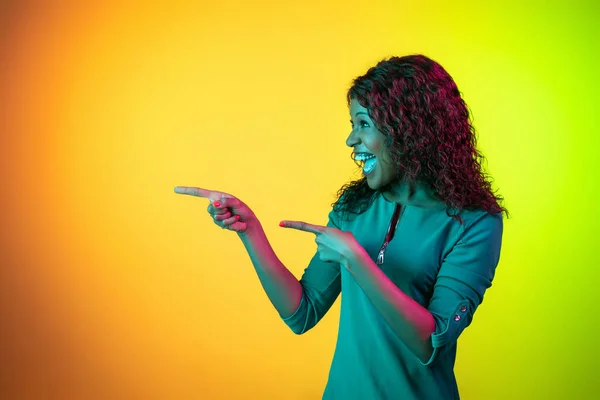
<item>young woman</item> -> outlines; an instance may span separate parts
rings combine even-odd
[[[459,399],[454,369],[458,335],[469,325],[486,289],[490,287],[499,259],[505,210],[481,167],[482,156],[476,148],[476,139],[467,108],[452,78],[439,64],[421,54],[384,60],[356,79],[347,94],[352,127],[346,143],[353,151],[353,159],[362,166],[363,178],[342,186],[325,227],[296,221],[282,221],[280,226],[315,233],[318,249],[299,282],[275,255],[256,216],[245,203],[229,194],[197,188],[177,187],[175,192],[211,199],[208,211],[217,225],[237,232],[249,254],[264,289],[285,323],[297,334],[302,334],[317,324],[338,297],[343,292],[337,345],[323,399],[347,400],[406,399],[422,400]]]

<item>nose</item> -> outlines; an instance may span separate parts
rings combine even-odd
[[[346,140],[346,145],[349,147],[353,147],[360,143],[360,140],[357,133],[355,129],[353,129]]]

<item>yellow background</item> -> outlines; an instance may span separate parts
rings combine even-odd
[[[597,74],[598,6],[592,1],[547,2],[524,6],[517,2],[418,2],[392,1],[241,1],[218,2],[65,3],[1,1],[0,48],[1,277],[1,399],[319,399],[325,384],[337,332],[338,303],[315,329],[298,338],[281,322],[265,296],[237,236],[214,226],[206,213],[207,201],[173,194],[176,184],[228,191],[245,200],[258,214],[279,257],[299,277],[315,250],[312,236],[278,228],[281,218],[324,223],[336,190],[357,173],[344,142],[349,130],[345,93],[352,79],[386,56],[423,53],[440,62],[454,77],[472,111],[488,166],[513,216],[506,222],[502,258],[493,287],[460,341],[456,370],[463,399],[589,399],[598,394],[597,294],[598,270],[598,81]]]

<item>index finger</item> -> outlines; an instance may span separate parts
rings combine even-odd
[[[280,224],[281,227],[294,229],[312,233],[317,234],[323,233],[328,227],[318,225],[310,224],[305,222],[297,221],[281,221]]]
[[[196,197],[207,198],[213,201],[219,200],[220,194],[214,191],[209,190],[195,187],[177,186],[175,189],[175,193],[182,194],[191,195]]]

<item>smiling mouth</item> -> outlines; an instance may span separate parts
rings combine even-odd
[[[362,165],[362,171],[365,176],[371,173],[375,168],[377,164],[377,158],[373,154],[365,153],[355,153],[354,156],[354,160],[360,162]]]

